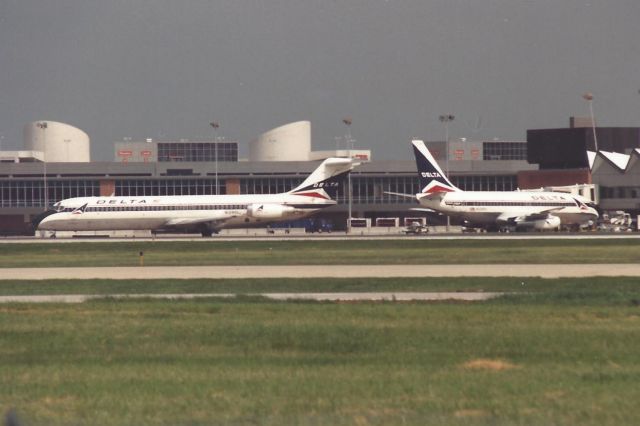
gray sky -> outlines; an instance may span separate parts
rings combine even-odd
[[[35,120],[56,120],[79,127],[91,135],[93,159],[112,160],[113,142],[124,137],[183,138],[211,137],[210,120],[220,121],[219,135],[241,141],[241,155],[246,155],[248,141],[266,130],[297,120],[311,120],[314,150],[334,148],[334,137],[346,134],[343,116],[353,118],[352,133],[358,147],[371,148],[375,159],[410,159],[409,138],[442,139],[445,133],[437,115],[447,112],[457,116],[450,128],[451,137],[524,139],[528,128],[567,127],[569,115],[588,115],[588,106],[580,94],[593,91],[596,120],[604,126],[640,126],[640,0],[183,0],[0,0],[0,129],[4,150],[21,148],[23,124]]]

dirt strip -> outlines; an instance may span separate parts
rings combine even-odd
[[[402,292],[398,293],[382,292],[364,292],[360,293],[270,293],[246,294],[242,296],[256,296],[274,300],[305,300],[338,302],[343,301],[347,302],[366,301],[394,301],[398,302],[458,300],[463,301],[482,301],[501,296],[504,293],[490,292]],[[174,300],[204,298],[226,298],[235,297],[235,294],[225,293],[211,294],[131,294],[97,295],[72,294],[66,295],[26,295],[0,296],[0,303],[82,303],[92,300],[107,299],[159,299]]]

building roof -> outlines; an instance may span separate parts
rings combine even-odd
[[[597,154],[591,151],[587,151],[588,156],[590,157],[590,167],[592,171],[598,168],[603,162],[612,165],[617,170],[621,172],[626,172],[634,166],[640,158],[640,148],[635,148],[628,154],[605,151],[598,151]],[[591,160],[592,156],[594,160]]]
[[[158,177],[166,176],[177,177],[207,177],[215,175],[214,164],[209,162],[124,163],[120,162],[94,162],[90,163],[47,163],[47,174],[64,178],[95,178]],[[218,162],[218,174],[226,176],[295,175],[306,175],[316,168],[320,161],[293,161],[243,162]],[[538,168],[523,161],[450,161],[450,169],[452,173],[460,175],[470,174],[481,175],[514,174],[523,170],[534,170]],[[388,160],[362,163],[354,169],[353,175],[416,174],[415,161]],[[0,177],[36,177],[43,174],[43,163],[0,163]]]

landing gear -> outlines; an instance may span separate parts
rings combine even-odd
[[[214,231],[204,224],[202,224],[198,227],[198,231],[201,233],[202,237],[211,237],[214,232]]]

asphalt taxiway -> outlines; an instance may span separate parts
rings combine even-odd
[[[252,278],[362,278],[374,277],[381,278],[404,277],[536,277],[551,278],[574,277],[615,276],[627,276],[640,277],[640,264],[464,264],[462,265],[281,265],[231,266],[186,266],[102,267],[52,268],[0,268],[0,279],[5,280],[83,279],[229,279]]]
[[[256,233],[244,234],[240,233],[230,234],[222,234],[209,238],[203,238],[199,236],[178,234],[166,234],[154,236],[120,237],[105,237],[93,236],[73,237],[43,238],[39,236],[0,237],[0,244],[24,244],[43,243],[47,244],[89,242],[93,243],[110,242],[147,242],[151,241],[166,242],[197,242],[204,243],[208,242],[247,241],[298,241],[375,240],[476,240],[480,239],[495,240],[547,240],[570,239],[586,240],[603,239],[640,239],[640,232],[610,233],[601,232],[561,233],[477,233],[445,232],[441,231],[422,235],[406,235],[402,233],[392,232],[387,233],[383,232],[354,232],[350,233],[336,232],[329,234],[288,234],[280,233],[270,234]]]

